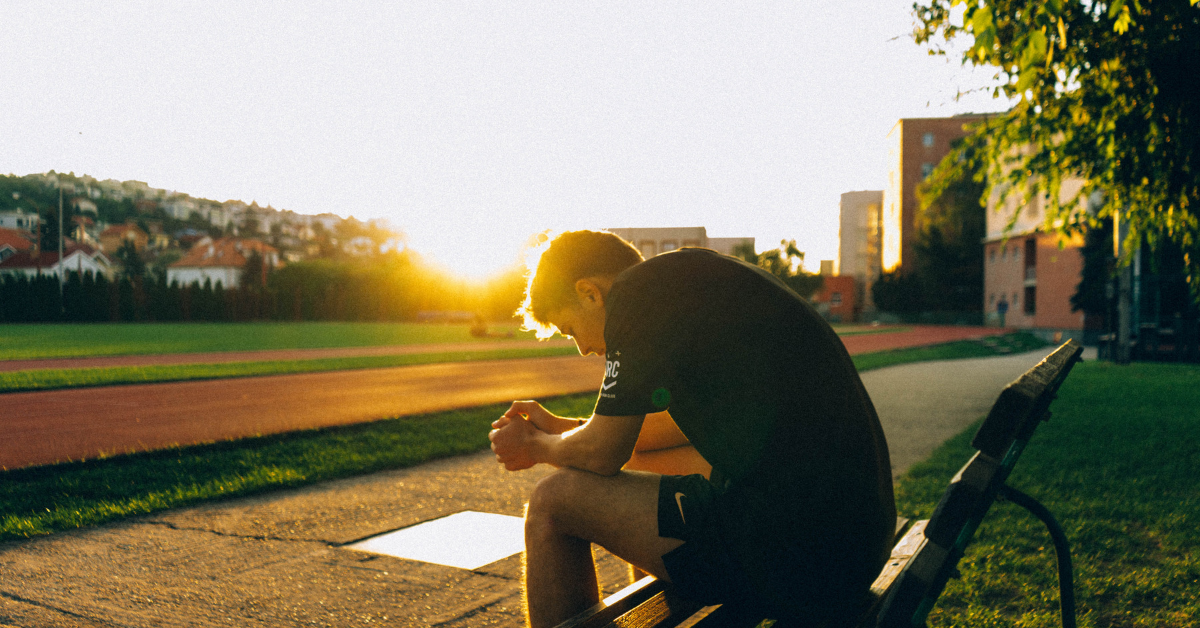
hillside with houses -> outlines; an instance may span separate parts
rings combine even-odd
[[[0,321],[205,320],[406,320],[428,311],[469,311],[492,317],[506,317],[519,303],[521,280],[516,269],[483,286],[466,286],[430,267],[405,246],[404,236],[381,221],[363,221],[330,213],[307,215],[237,200],[215,201],[141,183],[50,172],[21,176],[0,174]]]
[[[378,221],[361,221],[332,214],[306,215],[238,200],[217,201],[193,197],[185,193],[151,187],[142,181],[99,180],[90,176],[50,172],[42,174],[0,176],[0,227],[4,234],[0,250],[0,273],[56,272],[59,202],[62,193],[64,245],[84,254],[73,261],[64,253],[63,263],[69,268],[79,268],[79,261],[87,256],[95,264],[83,263],[87,270],[109,272],[110,278],[123,270],[123,262],[116,253],[129,242],[152,276],[169,273],[172,265],[184,260],[193,246],[202,241],[209,246],[225,240],[219,247],[249,243],[285,263],[317,258],[333,258],[404,246],[400,235]],[[222,269],[225,287],[233,287],[238,281],[227,260],[207,265]],[[27,255],[8,261],[16,253],[32,253],[34,258],[48,257],[53,261],[41,263]],[[181,272],[180,279],[197,275]],[[197,268],[194,259],[187,267]]]

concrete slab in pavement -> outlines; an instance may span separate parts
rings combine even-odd
[[[508,474],[494,463],[488,451],[471,455],[293,490],[175,510],[115,524],[19,542],[0,543],[0,627],[197,626],[516,626],[520,624],[519,555],[471,571],[357,552],[341,547],[352,541],[464,510],[520,515],[529,491],[547,469]],[[1044,356],[1048,350],[1017,356],[908,365],[868,372],[863,378],[878,408],[890,445],[896,474],[984,413],[1002,387]],[[625,583],[624,564],[600,550],[601,579],[607,595]]]

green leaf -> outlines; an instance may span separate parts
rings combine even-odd
[[[1123,34],[1127,32],[1132,22],[1132,16],[1128,6],[1123,6],[1121,9],[1120,14],[1115,21],[1113,29],[1119,34]]]
[[[994,37],[995,29],[992,11],[990,6],[985,5],[975,10],[971,17],[971,29],[976,38],[985,33],[991,33]]]
[[[1022,74],[1026,67],[1034,66],[1044,61],[1047,51],[1047,38],[1044,32],[1040,31],[1032,31],[1029,36],[1021,58]]]
[[[1016,88],[1018,92],[1022,93],[1034,84],[1038,77],[1037,69],[1033,67],[1023,68],[1019,74]]]

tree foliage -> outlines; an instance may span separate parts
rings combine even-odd
[[[771,273],[806,300],[823,287],[824,279],[821,275],[807,273],[801,268],[805,253],[799,250],[794,240],[782,240],[779,248],[765,251],[760,254],[755,252],[753,246],[749,244],[738,245],[733,250],[734,256],[756,265]]]
[[[1065,233],[1077,233],[1115,216],[1128,230],[1127,251],[1143,240],[1153,246],[1165,237],[1185,250],[1193,290],[1200,295],[1200,226],[1196,204],[1200,194],[1200,11],[1197,0],[931,0],[914,4],[917,42],[929,46],[931,54],[944,54],[947,42],[963,36],[971,41],[962,58],[963,63],[994,69],[993,95],[1018,100],[1010,110],[977,123],[967,141],[932,173],[934,187],[948,185],[972,160],[985,167],[989,194],[996,185],[1002,199],[1010,193],[1043,195],[1047,202],[1046,227]],[[1074,176],[1087,182],[1075,197],[1059,199],[1063,181]],[[1098,212],[1083,211],[1083,199],[1099,200]]]
[[[909,283],[921,293],[916,305],[920,310],[948,312],[980,312],[983,306],[983,267],[984,251],[983,240],[986,234],[986,211],[982,201],[985,188],[975,159],[963,159],[958,165],[953,179],[943,183],[935,190],[924,184],[918,187],[919,208],[915,223],[917,238],[914,248],[916,281]],[[902,282],[889,285],[900,290]]]
[[[133,241],[126,239],[122,243],[114,255],[115,259],[121,267],[121,276],[132,280],[141,278],[146,275],[147,266]]]

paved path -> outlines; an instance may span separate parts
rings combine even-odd
[[[487,451],[398,470],[168,512],[106,526],[0,545],[0,626],[53,627],[245,626],[249,627],[320,626],[520,626],[519,555],[471,571],[360,553],[340,547],[347,542],[469,509],[518,516],[532,484],[547,471],[540,467],[520,473],[502,472]],[[864,377],[887,433],[897,474],[985,412],[1003,386],[1051,351],[1047,349],[1023,355],[898,366],[869,372]],[[624,577],[620,562],[600,551],[600,578],[606,593],[621,587]]]

